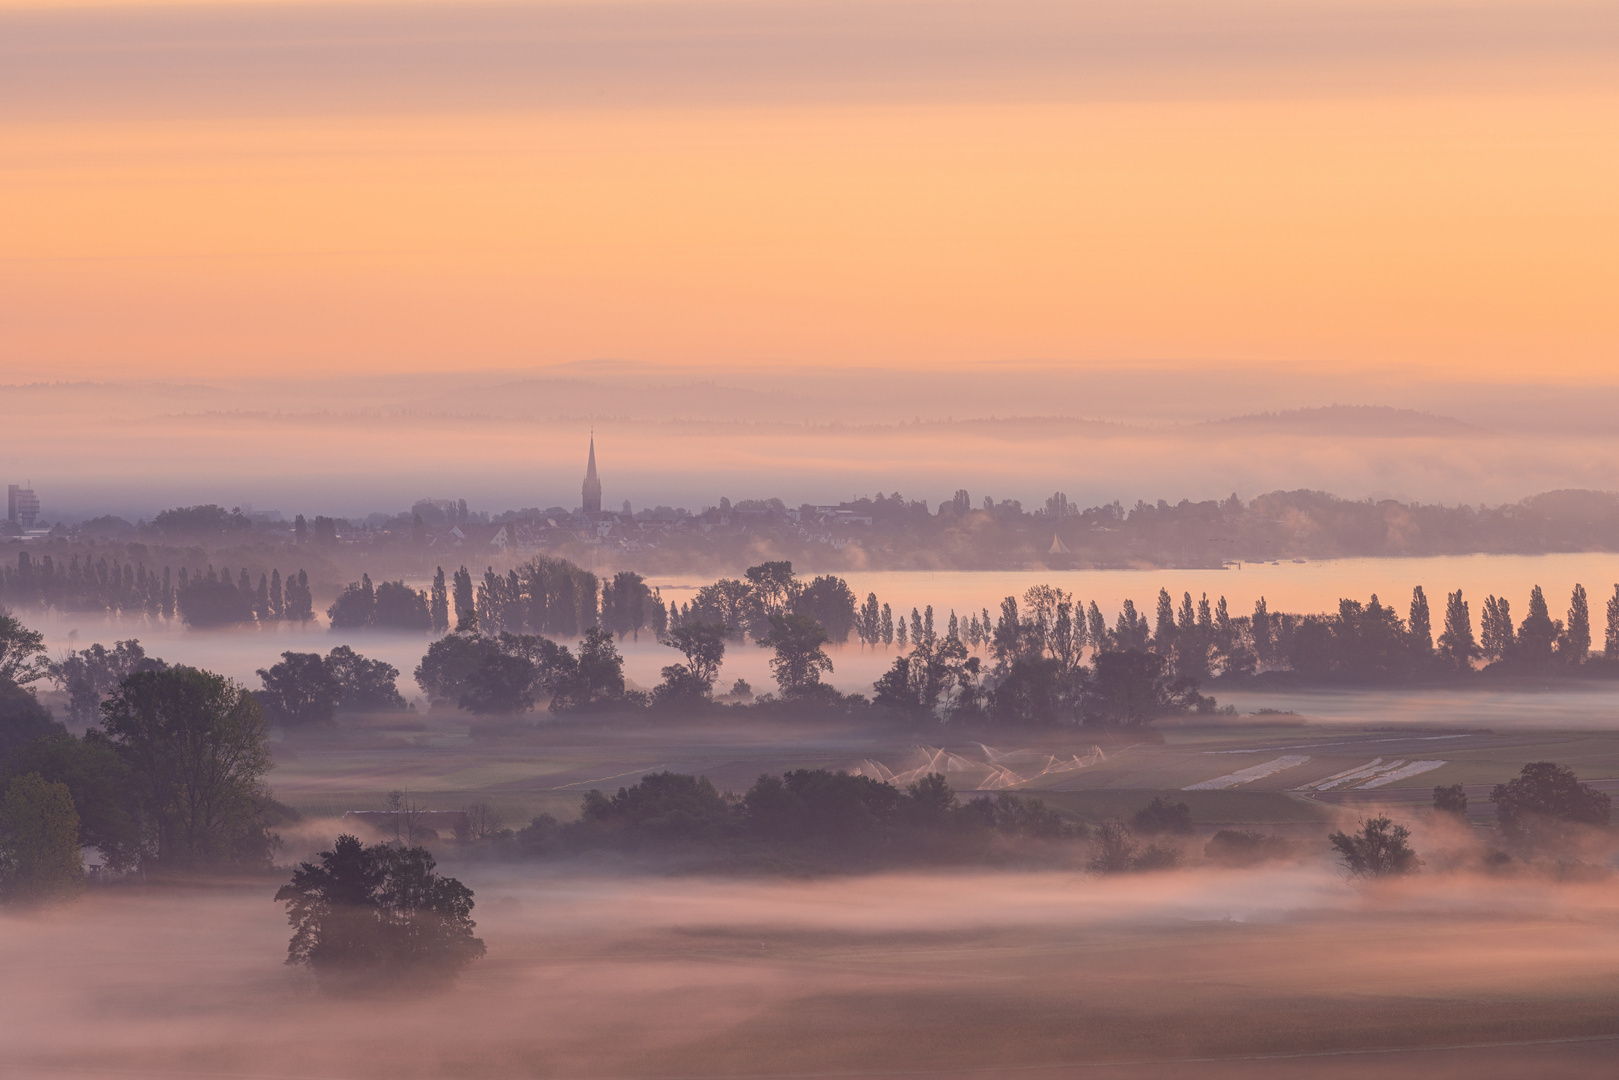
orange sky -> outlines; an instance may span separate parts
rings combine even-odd
[[[1619,358],[1619,79],[1559,76],[1591,58],[1544,50],[1523,56],[1405,57],[1387,78],[1378,58],[1342,60],[1343,78],[1292,72],[1285,41],[1267,58],[1230,65],[1189,88],[1160,56],[1150,78],[1067,86],[1060,79],[1031,87],[994,71],[955,81],[948,57],[906,94],[878,87],[831,93],[839,68],[818,53],[788,90],[750,68],[718,91],[686,94],[679,70],[649,88],[615,68],[600,73],[607,104],[589,103],[590,70],[546,101],[491,96],[389,105],[389,86],[414,87],[408,65],[363,94],[345,74],[319,95],[280,94],[285,71],[232,71],[231,53],[192,49],[184,63],[223,65],[143,99],[140,70],[57,102],[42,65],[0,80],[0,365],[17,377],[188,376],[521,367],[608,356],[674,364],[964,364],[1011,359],[1425,367],[1456,376],[1613,381]],[[112,14],[91,11],[82,23],[49,24],[70,40]],[[38,15],[0,7],[0,39],[10,20]]]

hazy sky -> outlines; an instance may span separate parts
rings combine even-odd
[[[1607,2],[1074,2],[1035,0],[656,0],[652,2],[51,4],[0,0],[0,372],[5,379],[178,378],[515,369],[607,357],[681,367],[869,366],[1167,362],[1212,372],[1259,362],[1284,373],[1413,369],[1462,380],[1615,381],[1619,321],[1619,7]]]

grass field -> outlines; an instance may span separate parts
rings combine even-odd
[[[351,810],[381,809],[390,790],[405,790],[430,809],[457,809],[473,801],[488,801],[508,823],[520,824],[543,812],[567,821],[577,814],[580,797],[594,786],[610,792],[658,769],[706,775],[722,790],[743,791],[762,773],[799,768],[854,768],[874,760],[896,770],[924,759],[917,746],[945,747],[961,760],[982,761],[990,751],[1032,775],[1040,761],[1101,752],[1099,761],[1014,784],[1007,789],[1037,795],[1069,817],[1092,822],[1130,814],[1157,793],[1188,803],[1200,825],[1325,823],[1337,817],[1331,803],[1379,800],[1401,805],[1424,801],[1434,785],[1460,783],[1480,791],[1515,776],[1526,761],[1551,760],[1570,766],[1585,779],[1619,778],[1619,731],[1479,728],[1407,723],[1354,725],[1299,716],[1196,718],[1162,724],[1151,737],[1103,736],[1082,729],[953,733],[940,729],[765,724],[571,723],[474,736],[463,716],[410,716],[391,726],[386,718],[279,743],[271,782],[279,798],[309,817],[326,818]],[[1297,787],[1378,761],[1444,761],[1443,765],[1400,783],[1360,793],[1349,787],[1307,799]],[[1284,757],[1306,759],[1260,779],[1220,791],[1181,789]],[[963,793],[977,788],[983,774],[969,771],[949,777]]]

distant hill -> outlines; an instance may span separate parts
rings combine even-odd
[[[1239,432],[1245,430],[1257,433],[1379,438],[1476,436],[1484,433],[1484,429],[1453,418],[1415,410],[1380,406],[1328,406],[1252,414],[1202,423],[1193,426]]]

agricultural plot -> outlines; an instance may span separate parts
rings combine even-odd
[[[1237,824],[1298,823],[1328,819],[1335,804],[1364,802],[1426,804],[1436,784],[1463,783],[1475,802],[1530,761],[1557,760],[1591,781],[1619,778],[1619,731],[1354,725],[1302,716],[1166,721],[1159,732],[1109,737],[1082,730],[997,732],[943,740],[939,728],[763,724],[583,722],[476,735],[463,716],[377,718],[366,727],[279,743],[272,782],[279,799],[311,817],[336,817],[348,810],[380,810],[389,791],[406,790],[430,809],[457,809],[473,801],[489,802],[508,823],[522,823],[540,812],[570,819],[591,787],[611,791],[661,769],[707,776],[722,790],[743,791],[761,775],[799,768],[844,769],[904,786],[929,772],[942,772],[958,792],[1019,792],[1037,795],[1068,816],[1092,821],[1131,813],[1155,793],[1167,793],[1191,806],[1197,821]]]

